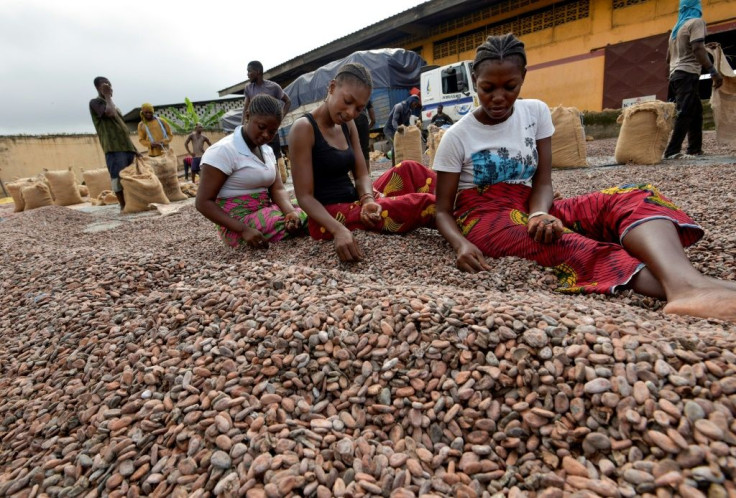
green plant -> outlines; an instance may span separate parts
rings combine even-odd
[[[181,133],[191,133],[194,129],[197,123],[201,124],[204,129],[215,129],[219,127],[219,119],[225,114],[225,110],[214,111],[215,102],[212,102],[206,106],[202,117],[199,116],[195,110],[193,104],[189,98],[185,98],[186,108],[184,112],[181,112],[175,108],[171,107],[168,110],[174,114],[178,122],[174,121],[170,123],[176,132]]]

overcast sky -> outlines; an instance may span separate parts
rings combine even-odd
[[[217,91],[245,80],[247,61],[259,59],[267,70],[304,53],[422,3],[416,0],[295,0],[265,1],[209,0],[194,2],[163,0],[66,0],[3,0],[0,19],[0,134],[94,133],[87,102],[97,95],[92,82],[97,75],[107,76],[113,85],[115,102],[124,114],[146,102],[163,105],[183,102],[186,96],[194,101],[218,98]]]

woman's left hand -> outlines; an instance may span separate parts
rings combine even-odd
[[[293,212],[288,213],[284,216],[285,224],[285,228],[287,232],[291,232],[295,231],[299,228],[300,224],[300,220],[299,216],[296,211],[291,211]]]
[[[380,223],[382,209],[380,205],[374,201],[366,201],[361,207],[360,219],[363,224],[370,227],[374,227],[379,221]]]
[[[545,214],[536,216],[528,220],[528,234],[536,241],[545,244],[553,243],[559,239],[564,230],[564,226],[560,220],[554,216],[549,214]]]

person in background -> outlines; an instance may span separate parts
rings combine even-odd
[[[375,114],[373,108],[372,101],[369,100],[362,112],[354,119],[355,124],[357,128],[359,136],[361,149],[364,156],[369,173],[370,173],[370,131],[375,124]]]
[[[266,249],[270,242],[275,242],[296,233],[306,225],[307,215],[290,201],[276,168],[276,160],[271,148],[267,146],[277,132],[282,119],[282,110],[278,100],[268,95],[258,95],[251,99],[246,113],[245,124],[237,127],[234,132],[209,147],[202,156],[202,173],[196,199],[196,209],[208,219],[218,225],[220,238],[225,244],[235,248],[242,246]]]
[[[706,25],[702,17],[701,0],[680,0],[678,19],[670,37],[666,58],[669,68],[669,94],[674,97],[677,112],[675,124],[667,147],[664,153],[665,159],[676,159],[684,157],[680,151],[686,135],[688,140],[687,155],[703,155],[702,140],[703,110],[699,92],[699,82],[701,70],[705,69],[711,76],[713,88],[719,88],[723,82],[723,77],[711,62],[705,48]]]
[[[153,105],[149,103],[142,104],[140,114],[141,120],[138,126],[138,137],[141,144],[148,148],[150,157],[156,157],[164,154],[170,143],[173,137],[170,126],[166,120],[155,115]]]
[[[200,171],[200,165],[202,156],[205,150],[203,145],[207,144],[208,146],[212,145],[208,137],[202,134],[203,127],[200,123],[196,123],[194,132],[189,135],[185,142],[185,148],[192,159],[191,164],[192,182],[196,184],[196,176]],[[190,152],[189,144],[192,143],[192,149]],[[186,169],[185,171],[185,179],[186,177]]]
[[[410,95],[407,99],[394,105],[389,115],[383,131],[384,135],[391,144],[392,164],[395,164],[395,160],[394,137],[400,126],[409,126],[411,116],[416,114],[421,108],[420,100],[418,95]]]
[[[452,125],[454,122],[448,115],[443,112],[443,105],[439,104],[437,109],[437,113],[431,118],[431,123],[440,128]]]
[[[119,177],[120,171],[131,164],[140,154],[135,147],[130,137],[130,133],[123,119],[121,111],[117,108],[112,99],[113,91],[110,81],[105,77],[99,76],[94,79],[93,84],[98,92],[98,96],[90,100],[89,105],[90,114],[105,156],[106,165],[111,177],[111,188],[119,201],[121,212],[125,205],[123,189]]]
[[[404,233],[419,227],[434,227],[434,187],[435,173],[418,162],[406,161],[388,170],[372,183],[360,146],[357,129],[353,120],[361,113],[371,96],[372,79],[365,66],[355,63],[347,63],[341,67],[329,85],[327,98],[313,111],[295,121],[289,133],[289,147],[291,154],[294,189],[299,204],[309,216],[308,229],[312,238],[319,240],[333,239],[337,256],[343,261],[359,261],[365,256],[351,232],[358,229],[387,233]]]
[[[242,122],[244,125],[246,121],[246,113],[252,99],[257,95],[264,94],[272,96],[283,103],[282,116],[286,116],[290,110],[291,102],[288,96],[279,84],[270,80],[264,79],[263,74],[263,64],[259,61],[250,61],[247,66],[247,74],[249,82],[246,84],[244,92],[245,95]],[[277,160],[282,157],[279,137],[277,132],[269,145],[272,149]]]
[[[554,129],[549,108],[544,102],[530,98],[518,99],[526,74],[526,55],[523,43],[511,34],[490,37],[477,50],[473,65],[473,80],[476,84],[480,106],[466,115],[445,132],[434,159],[433,167],[437,174],[437,227],[455,251],[457,268],[470,272],[491,270],[484,257],[521,257],[555,269],[561,292],[610,294],[628,288],[645,295],[668,300],[663,312],[736,321],[736,283],[708,277],[700,273],[690,262],[683,248],[696,242],[703,236],[703,229],[651,184],[628,184],[567,199],[554,200],[551,170],[551,139]]]

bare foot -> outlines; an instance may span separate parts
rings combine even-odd
[[[736,282],[728,280],[724,280],[713,277],[706,277],[710,282],[725,288],[728,289],[736,291]]]
[[[704,318],[711,318],[729,321],[736,323],[736,291],[719,286],[706,289],[694,290],[668,302],[662,310],[666,313],[694,316]]]

